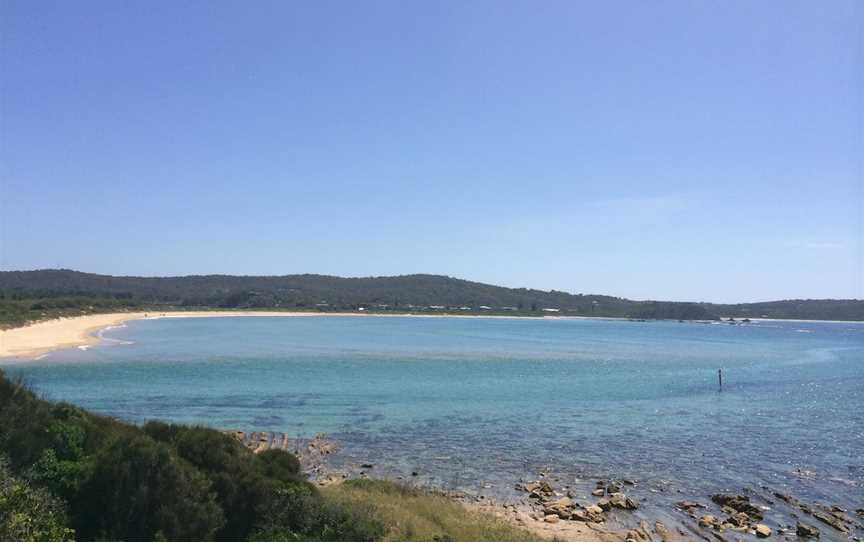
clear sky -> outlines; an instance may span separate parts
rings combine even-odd
[[[64,267],[99,273],[140,275],[321,273],[349,276],[437,273],[504,285],[658,299],[741,301],[801,297],[864,297],[861,283],[862,1],[641,1],[301,2],[42,2],[1,0],[2,68],[0,75],[0,269]]]

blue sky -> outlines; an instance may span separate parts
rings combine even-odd
[[[143,275],[324,273],[348,276],[437,273],[497,284],[656,299],[740,301],[801,297],[864,297],[860,276],[862,115],[862,5],[854,1],[468,2],[37,2],[5,0],[1,5],[0,269],[62,267],[102,273]]]

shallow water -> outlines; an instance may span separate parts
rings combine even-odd
[[[549,468],[575,491],[585,493],[598,477],[618,476],[639,480],[638,495],[657,510],[685,497],[703,500],[713,492],[765,486],[809,499],[856,508],[864,506],[864,325],[847,323],[762,322],[743,325],[585,320],[375,317],[230,317],[150,319],[105,331],[106,345],[55,352],[38,361],[3,364],[4,371],[21,375],[43,395],[134,422],[155,418],[231,429],[280,431],[299,436],[326,432],[346,445],[341,461],[374,461],[378,473],[394,476],[419,471],[421,482],[507,498],[514,482]],[[724,391],[717,391],[717,368],[724,369]]]

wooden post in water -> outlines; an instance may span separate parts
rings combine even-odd
[[[722,369],[718,369],[718,377],[719,391],[722,391],[723,380],[722,373]]]

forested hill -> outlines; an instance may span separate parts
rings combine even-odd
[[[508,288],[435,275],[411,275],[387,277],[346,278],[318,275],[250,276],[209,275],[176,277],[119,277],[85,273],[70,270],[0,271],[0,301],[7,303],[29,301],[39,309],[54,308],[58,299],[103,305],[238,308],[269,308],[329,311],[362,309],[372,311],[450,312],[459,311],[527,314],[549,314],[643,318],[694,319],[715,319],[719,316],[864,320],[864,302],[855,300],[803,300],[733,305],[656,301],[637,301],[602,295],[588,295],[520,288]]]
[[[0,272],[0,292],[8,298],[13,296],[32,299],[50,299],[64,296],[83,297],[100,297],[129,302],[190,307],[309,309],[316,310],[364,310],[505,312],[552,314],[558,312],[570,314],[643,318],[682,318],[697,319],[714,317],[701,304],[638,302],[603,295],[575,295],[563,292],[508,288],[434,275],[412,275],[388,277],[346,278],[319,275],[243,276],[212,275],[156,278],[148,277],[117,277],[62,270]]]

